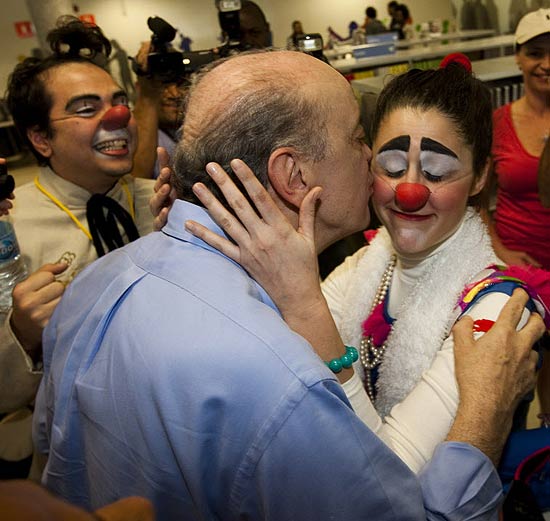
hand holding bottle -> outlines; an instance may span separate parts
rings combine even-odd
[[[67,268],[67,264],[62,262],[54,264],[45,264],[25,280],[16,285],[13,291],[13,309],[10,323],[14,334],[25,350],[33,359],[41,353],[42,333],[58,303],[65,289],[64,284],[56,280],[56,275],[60,274]]]

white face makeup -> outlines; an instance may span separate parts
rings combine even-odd
[[[453,234],[460,224],[465,213],[469,197],[479,192],[484,183],[482,179],[474,180],[472,151],[457,131],[455,123],[435,109],[421,111],[410,108],[399,108],[388,114],[382,122],[373,144],[373,154],[372,169],[375,181],[374,185],[373,206],[381,221],[389,231],[394,247],[400,255],[410,258],[422,258],[427,255]]]

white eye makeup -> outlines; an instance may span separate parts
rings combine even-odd
[[[461,164],[458,159],[450,156],[430,151],[421,151],[420,156],[420,163],[423,174],[429,182],[440,182],[454,173],[461,170]]]
[[[408,153],[402,150],[397,150],[387,150],[377,153],[375,160],[375,164],[385,171],[383,172],[390,177],[395,178],[402,176],[406,173],[408,166]]]

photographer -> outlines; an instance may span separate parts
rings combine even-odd
[[[155,159],[157,146],[165,147],[171,158],[179,137],[177,132],[180,123],[178,115],[186,92],[185,84],[191,74],[202,64],[223,56],[244,50],[270,47],[272,38],[269,25],[261,8],[252,1],[243,0],[239,11],[238,24],[232,23],[229,35],[224,22],[223,10],[220,6],[220,24],[225,41],[223,46],[209,51],[185,54],[193,61],[186,72],[170,53],[176,53],[169,44],[175,35],[170,35],[171,26],[163,20],[158,18],[149,19],[148,25],[153,32],[152,41],[143,43],[135,59],[138,76],[137,85],[138,95],[133,113],[138,125],[139,140],[135,158],[135,165],[132,173],[135,177],[154,178],[158,177],[159,169]],[[150,70],[149,58],[155,51],[160,59],[156,63],[161,64],[165,61],[167,65],[163,69],[159,66],[157,70],[171,69],[168,78],[159,78],[155,72]],[[178,66],[182,68],[180,76],[175,69]]]
[[[240,12],[240,20],[241,42],[243,49],[260,48],[270,47],[272,44],[272,37],[269,24],[266,19],[265,15],[259,6],[253,2],[248,0],[243,0]]]
[[[178,83],[163,83],[158,79],[152,78],[145,74],[138,75],[137,84],[137,90],[138,94],[133,111],[138,127],[139,138],[132,173],[135,177],[150,178],[158,178],[159,168],[156,158],[156,146],[164,147],[172,158],[178,138],[177,132],[181,122],[178,117],[181,105],[185,96],[186,88]],[[151,42],[143,42],[135,60],[142,71],[148,72],[147,59],[151,51]]]

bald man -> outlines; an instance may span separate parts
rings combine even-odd
[[[501,484],[489,459],[474,444],[503,438],[486,420],[487,410],[512,411],[512,404],[534,380],[532,364],[488,363],[480,354],[490,341],[500,349],[529,353],[534,336],[543,332],[540,322],[519,340],[515,332],[496,338],[497,325],[474,346],[470,323],[455,340],[476,357],[476,371],[458,371],[460,388],[466,390],[452,431],[456,440],[441,444],[419,478],[354,414],[339,383],[307,342],[289,329],[266,293],[240,266],[186,231],[183,223],[190,218],[222,234],[194,194],[193,183],[200,181],[217,191],[204,166],[212,160],[228,167],[232,157],[245,159],[286,217],[297,227],[300,206],[313,187],[321,186],[315,232],[319,249],[368,225],[372,179],[369,170],[370,150],[364,143],[357,104],[348,82],[330,66],[303,53],[280,52],[244,54],[215,64],[200,76],[190,90],[182,140],[178,145],[174,165],[177,197],[164,228],[99,260],[69,286],[43,336],[45,377],[38,396],[35,438],[49,458],[43,482],[59,495],[88,509],[131,494],[152,499],[159,519],[278,520],[344,520],[495,519],[501,495]],[[497,365],[503,370],[498,379],[508,392],[488,393],[476,386],[480,372]],[[513,315],[519,319],[523,301]]]

